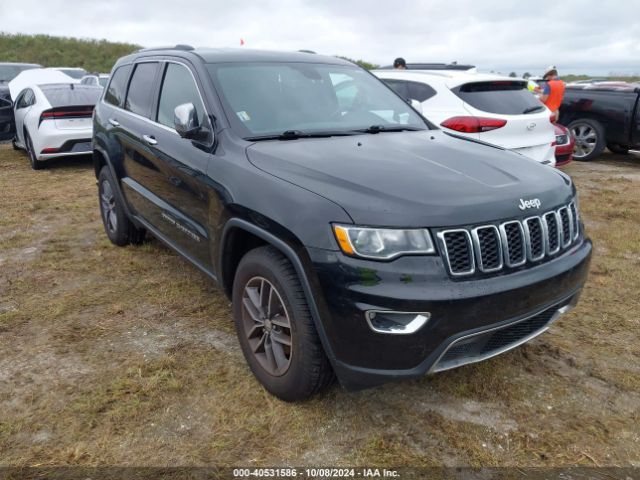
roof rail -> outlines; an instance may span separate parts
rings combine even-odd
[[[139,52],[158,51],[163,50],[175,50],[190,51],[194,50],[194,47],[189,45],[183,44],[178,44],[174,46],[165,46],[159,47],[143,48],[136,51]]]
[[[473,65],[452,63],[448,64],[442,63],[407,63],[406,65],[407,69],[412,70],[450,70],[467,71],[476,67]],[[380,67],[380,69],[393,69],[394,67],[390,65]]]

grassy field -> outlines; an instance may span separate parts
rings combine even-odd
[[[140,247],[116,248],[108,242],[99,219],[95,180],[89,161],[58,161],[45,171],[31,171],[25,154],[0,144],[0,465],[114,465],[369,466],[562,466],[575,465],[640,466],[640,299],[640,156],[621,157],[607,154],[592,163],[574,163],[565,169],[578,183],[582,213],[595,244],[591,275],[579,307],[530,344],[489,361],[413,381],[349,394],[336,385],[304,404],[286,404],[268,395],[252,377],[236,342],[228,299],[205,277],[154,239]]]

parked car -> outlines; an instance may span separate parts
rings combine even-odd
[[[576,80],[567,84],[568,85],[584,85],[608,81],[608,79],[604,78],[589,78],[591,79]]]
[[[99,205],[106,234],[115,245],[139,244],[149,231],[218,283],[231,299],[240,346],[253,373],[268,391],[287,401],[303,399],[325,387],[335,374],[346,388],[361,388],[393,380],[416,377],[483,360],[518,346],[546,330],[555,319],[575,305],[587,275],[592,246],[579,219],[575,185],[567,175],[500,148],[440,131],[367,71],[335,57],[238,49],[196,49],[182,45],[173,49],[142,50],[117,61],[109,83],[95,109],[93,141]]]
[[[418,100],[422,105],[422,114],[448,132],[480,140],[512,150],[541,163],[553,166],[555,162],[553,143],[555,139],[554,128],[550,121],[550,112],[541,102],[529,93],[526,81],[501,76],[452,71],[437,72],[390,70],[380,70],[372,72],[406,100]]]
[[[62,84],[53,84],[33,85],[22,90],[15,102],[16,137],[13,147],[26,150],[33,170],[46,167],[46,160],[57,157],[91,154],[92,123],[91,119],[94,107],[102,92],[102,88],[64,83]]]
[[[588,161],[600,156],[606,147],[614,153],[627,154],[630,149],[640,148],[640,112],[638,101],[640,90],[640,84],[620,82],[608,82],[579,86],[567,86],[560,110],[559,122],[569,128],[575,138],[574,160]]]
[[[29,69],[41,68],[39,64],[19,63],[8,63],[4,62],[0,64],[0,140],[12,139],[15,134],[15,126],[13,110],[13,103],[8,83],[16,77],[22,71]]]
[[[95,75],[90,73],[90,75],[86,75],[80,80],[80,84],[84,85],[97,86],[103,88],[108,84],[109,74],[99,74]]]
[[[85,69],[77,67],[52,67],[55,69],[67,75],[73,79],[78,81],[89,73]]]
[[[555,145],[555,151],[556,167],[565,166],[572,161],[575,141],[570,131],[562,125],[555,123],[554,126],[556,138]]]

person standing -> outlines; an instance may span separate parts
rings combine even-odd
[[[406,62],[403,57],[399,57],[394,60],[393,67],[394,69],[398,69],[403,70],[407,69]]]
[[[554,121],[557,121],[559,116],[559,109],[562,103],[565,90],[565,83],[558,78],[558,72],[556,66],[549,66],[546,70],[543,76],[545,83],[542,89],[542,93],[540,99],[551,111],[554,117]]]

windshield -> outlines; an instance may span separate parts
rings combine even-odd
[[[108,83],[109,77],[99,77],[98,79],[99,85],[103,87],[103,88],[106,87],[107,83]]]
[[[326,132],[337,134],[373,128],[370,133],[387,130],[408,129],[428,129],[426,122],[400,98],[373,76],[355,66],[301,63],[259,63],[211,64],[207,66],[218,91],[221,95],[223,105],[235,131],[246,138],[281,134],[285,132],[299,132],[309,134]]]
[[[7,83],[12,80],[22,71],[28,69],[36,68],[39,66],[33,65],[0,65],[0,83]]]

